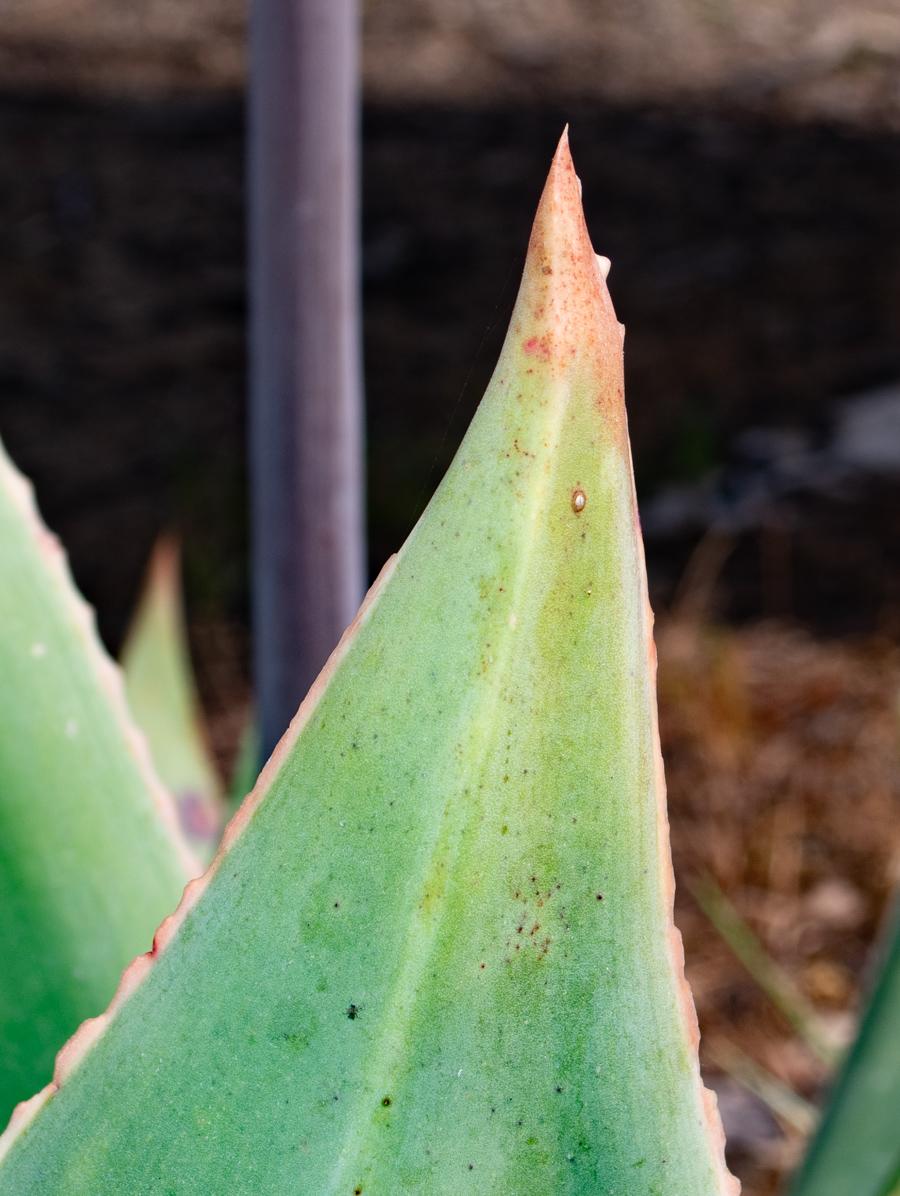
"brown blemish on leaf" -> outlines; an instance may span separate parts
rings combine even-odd
[[[533,336],[526,339],[523,343],[523,349],[526,354],[537,356],[544,361],[550,361],[553,354],[552,344],[548,338],[540,338]]]

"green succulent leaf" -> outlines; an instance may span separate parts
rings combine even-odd
[[[183,831],[191,847],[205,864],[212,859],[224,825],[225,805],[220,784],[208,748],[202,713],[191,663],[183,607],[178,543],[170,536],[162,536],[154,547],[142,595],[120,657],[129,709],[147,737],[153,762],[161,779],[175,799]]]
[[[893,929],[858,1036],[835,1086],[817,1135],[792,1188],[792,1196],[894,1196],[900,1184],[900,920],[895,916]]]
[[[223,839],[216,861],[157,935],[155,952],[130,968],[108,1016],[80,1032],[65,1051],[58,1092],[38,1101],[9,1135],[0,1180],[2,1194],[212,1193],[557,1196],[561,1193],[702,1196],[737,1190],[724,1168],[718,1115],[698,1076],[695,1020],[672,916],[673,887],[655,713],[654,657],[624,413],[621,332],[581,215],[578,184],[564,138],[542,197],[511,329],[490,387],[448,475],[396,561],[390,562]]]
[[[0,762],[0,1034],[0,1107],[7,1118],[14,1106],[52,1078],[54,1056],[82,1021],[107,1007],[126,962],[152,942],[153,930],[196,868],[178,830],[173,805],[152,773],[143,741],[127,716],[118,671],[101,647],[94,628],[93,615],[73,587],[63,553],[37,515],[30,488],[0,447]]]
[[[255,709],[252,704],[248,710],[239,742],[228,794],[228,804],[232,813],[238,809],[243,800],[252,791],[260,772],[261,758],[261,737]]]

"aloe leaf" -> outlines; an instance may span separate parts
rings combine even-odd
[[[896,920],[879,975],[855,1043],[836,1082],[818,1132],[792,1190],[793,1196],[891,1196],[900,1182],[900,923]]]
[[[0,880],[0,1036],[0,1106],[7,1117],[15,1104],[51,1079],[55,1054],[84,1018],[100,1013],[111,1000],[124,964],[152,941],[154,928],[197,868],[178,831],[174,807],[151,770],[145,744],[127,715],[118,669],[105,654],[95,632],[93,614],[74,589],[61,548],[39,519],[29,485],[0,448]]]
[[[655,711],[654,655],[625,421],[620,330],[581,213],[578,184],[564,137],[541,200],[510,332],[487,394],[447,476],[397,559],[389,563],[227,832],[215,863],[157,935],[155,953],[132,966],[108,1015],[79,1033],[59,1059],[56,1091],[38,1099],[7,1137],[0,1193],[238,1193],[556,1196],[560,1193],[697,1196],[737,1191],[724,1166],[719,1117],[698,1076],[695,1012],[683,977],[681,941],[672,923],[673,885]]]
[[[233,813],[237,810],[243,800],[253,788],[260,773],[261,738],[256,710],[252,704],[248,711],[239,743],[228,794],[229,805]]]
[[[144,589],[121,654],[127,700],[135,720],[147,736],[155,768],[176,802],[181,824],[188,842],[205,864],[211,860],[221,835],[225,810],[221,787],[208,749],[202,714],[190,659],[181,590],[179,548],[173,536],[161,536],[152,553]]]
[[[900,1196],[900,1160],[898,1160],[898,1165],[890,1180],[879,1196]]]

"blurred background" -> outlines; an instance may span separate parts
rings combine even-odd
[[[365,0],[363,12],[363,274],[370,574],[402,543],[450,460],[489,378],[512,308],[535,207],[557,138],[567,121],[595,249],[613,259],[609,286],[626,334],[627,399],[653,602],[660,625],[662,727],[679,889],[677,913],[702,1026],[704,1071],[720,1095],[732,1164],[751,1196],[781,1191],[829,1074],[828,1064],[746,971],[689,890],[712,877],[753,929],[832,1043],[847,1039],[900,862],[900,195],[900,0]],[[247,542],[244,131],[245,17],[243,0],[5,0],[0,9],[0,431],[15,462],[34,480],[45,519],[62,538],[110,651],[118,652],[156,535],[172,528],[182,537],[191,646],[215,757],[228,779],[250,699]]]

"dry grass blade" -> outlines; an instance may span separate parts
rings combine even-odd
[[[688,887],[716,929],[756,982],[814,1054],[829,1068],[835,1067],[840,1060],[842,1044],[838,1041],[791,979],[768,954],[750,928],[712,877],[707,874],[688,881]]]
[[[819,1123],[819,1112],[811,1102],[807,1101],[781,1080],[730,1043],[720,1040],[709,1049],[711,1057],[726,1073],[766,1104],[779,1120],[803,1136],[808,1138]]]

